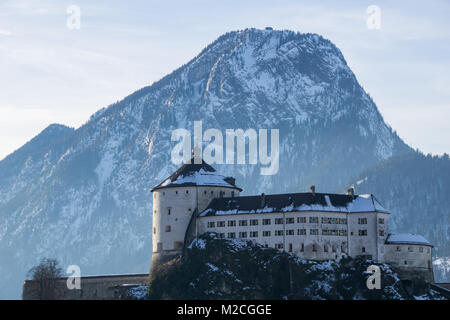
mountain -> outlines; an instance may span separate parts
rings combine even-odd
[[[274,175],[260,175],[260,165],[212,165],[223,175],[236,177],[236,184],[244,189],[243,194],[299,192],[314,184],[317,192],[339,192],[363,171],[391,158],[414,153],[383,120],[375,104],[358,82],[339,49],[329,41],[316,34],[304,34],[287,31],[248,29],[225,34],[209,45],[196,57],[159,81],[94,114],[87,123],[75,130],[59,126],[51,126],[23,147],[0,162],[0,281],[4,284],[0,289],[0,297],[18,297],[26,271],[44,257],[58,258],[64,266],[75,264],[80,266],[82,274],[148,272],[151,257],[152,201],[150,190],[178,168],[171,161],[171,151],[175,144],[171,139],[172,131],[182,127],[193,133],[193,121],[202,120],[204,130],[214,127],[224,133],[226,129],[279,129],[280,150],[278,174]],[[434,228],[430,222],[425,228]]]
[[[357,192],[375,194],[380,201],[393,212],[389,221],[391,230],[398,232],[410,232],[424,235],[429,241],[435,245],[434,256],[443,258],[435,260],[435,281],[448,282],[448,268],[449,262],[445,263],[445,260],[449,260],[450,246],[450,196],[450,185],[449,181],[450,173],[450,163],[448,155],[438,156],[424,155],[419,152],[415,152],[407,155],[391,158],[361,173],[355,180],[355,187]]]
[[[225,299],[248,300],[260,299],[287,300],[299,299],[306,300],[447,300],[444,296],[421,281],[416,281],[409,288],[405,287],[395,271],[388,265],[369,260],[346,258],[338,263],[330,260],[320,261],[313,261],[301,259],[297,256],[271,248],[266,248],[249,240],[231,239],[220,239],[214,234],[204,234],[193,241],[186,251],[183,259],[175,259],[162,266],[149,284],[149,299],[182,299],[198,300]],[[381,272],[381,290],[369,290],[366,285],[369,274],[366,269],[371,265],[378,265]],[[142,291],[134,295],[142,298]]]

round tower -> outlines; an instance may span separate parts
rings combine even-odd
[[[235,186],[234,178],[228,177],[218,174],[214,168],[203,161],[198,164],[194,163],[194,157],[189,162],[185,164],[176,171],[173,174],[151,190],[153,194],[153,202],[152,255],[150,271],[150,277],[158,266],[180,255],[187,241],[195,232],[195,216],[206,208],[212,199],[222,197],[237,197],[242,190]]]

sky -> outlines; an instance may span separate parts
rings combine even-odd
[[[53,122],[77,128],[88,120],[91,114],[158,80],[191,59],[223,33],[250,27],[282,29],[320,34],[337,45],[362,86],[374,100],[385,120],[405,142],[425,153],[439,154],[450,153],[450,38],[450,1],[439,0],[419,1],[314,1],[262,0],[192,1],[46,0],[0,0],[0,160],[19,148]],[[79,9],[79,20],[75,19],[77,11],[72,10],[73,6]],[[374,4],[377,9],[376,13],[371,9]]]

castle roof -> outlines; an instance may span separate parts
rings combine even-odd
[[[430,242],[427,239],[420,235],[403,233],[404,234],[390,234],[386,240],[386,244],[404,244],[423,245],[432,246]]]
[[[276,194],[272,195],[242,196],[231,198],[215,198],[204,211],[200,213],[200,216],[229,215],[236,214],[273,213],[280,212],[314,211],[333,212],[349,213],[376,212],[389,213],[378,201],[372,194],[362,195],[333,194],[323,193],[309,193]]]
[[[194,156],[189,161],[182,166],[171,175],[151,190],[152,192],[157,189],[177,187],[198,186],[208,186],[227,187],[243,191],[235,185],[235,179],[231,177],[226,177],[218,173],[213,167],[202,160],[199,164],[194,163]]]

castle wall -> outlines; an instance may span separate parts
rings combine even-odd
[[[343,256],[348,254],[348,238],[347,213],[311,212],[287,212],[285,213],[245,214],[239,215],[219,215],[207,217],[200,217],[198,224],[200,234],[206,232],[215,232],[226,238],[234,237],[239,238],[249,239],[268,247],[281,249],[298,255],[303,258],[319,260],[328,259],[339,259]],[[327,223],[328,219],[333,219],[342,223]],[[257,225],[252,225],[251,220],[258,220]],[[264,224],[264,220],[270,220],[270,224]],[[236,221],[231,223],[235,226],[229,226],[230,221]],[[218,224],[223,221],[224,227]],[[210,222],[214,222],[214,226],[209,225]],[[247,221],[244,226],[241,221]],[[363,239],[367,241],[367,236]]]
[[[395,267],[405,271],[412,270],[421,270],[432,273],[433,269],[432,258],[431,259],[432,251],[431,246],[422,245],[406,244],[397,244],[394,243],[390,244],[385,244],[385,253],[383,262],[385,262]]]
[[[222,196],[226,197],[239,196],[239,189],[235,189],[226,187],[192,186],[187,187],[176,187],[156,189],[153,193],[153,219],[152,242],[152,258],[150,270],[151,275],[157,266],[169,260],[181,255],[185,239],[185,235],[189,225],[190,220],[196,209],[203,210],[208,206],[212,199]]]
[[[71,290],[67,288],[67,277],[56,279],[55,298],[58,300],[116,300],[122,298],[126,290],[133,286],[144,285],[148,285],[148,274],[131,274],[129,275],[90,276],[86,277],[80,277],[81,289],[75,289]],[[32,280],[25,280],[23,287],[22,298],[24,300],[39,300],[39,282]]]

